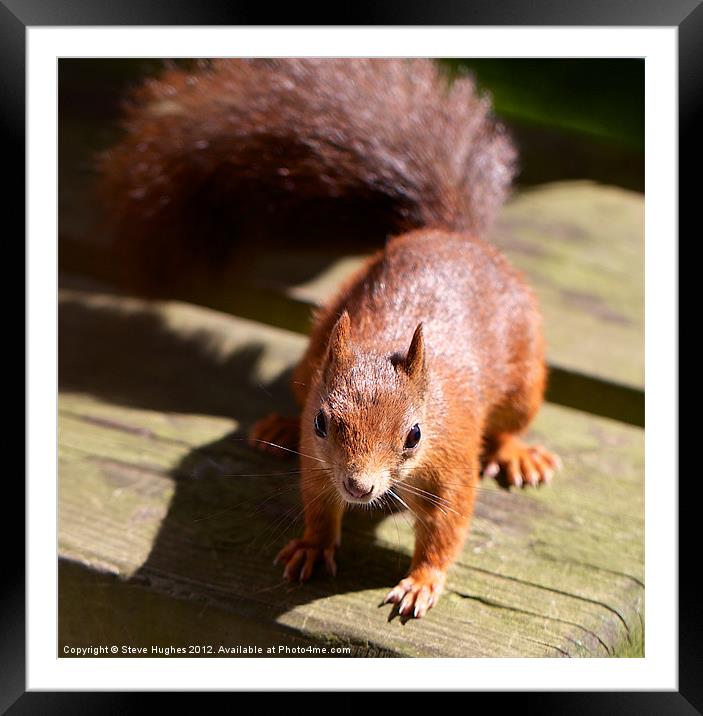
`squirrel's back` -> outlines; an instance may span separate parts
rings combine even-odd
[[[383,251],[374,256],[339,292],[336,299],[321,312],[314,326],[310,351],[312,363],[321,360],[331,327],[345,310],[349,314],[354,341],[376,352],[390,354],[404,350],[410,328],[422,322],[428,360],[441,362],[473,389],[491,392],[494,386],[510,383],[505,375],[515,370],[528,371],[542,360],[541,318],[534,294],[521,275],[500,253],[485,241],[467,235],[434,229],[413,231],[391,240]]]
[[[228,59],[204,63],[192,71],[170,68],[157,79],[148,80],[132,94],[125,109],[123,140],[101,157],[102,193],[110,209],[110,222],[118,248],[129,257],[132,271],[145,274],[152,283],[170,280],[173,275],[193,267],[198,261],[219,263],[237,239],[284,231],[292,237],[322,233],[335,242],[337,234],[361,232],[377,238],[426,226],[481,235],[490,225],[509,188],[514,172],[515,152],[501,125],[492,120],[489,99],[478,94],[470,77],[460,77],[450,82],[436,62],[422,59],[306,59],[250,60]]]

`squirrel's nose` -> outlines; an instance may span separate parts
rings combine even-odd
[[[354,477],[349,476],[344,481],[344,486],[351,496],[359,499],[370,495],[374,488],[373,484],[370,485]]]

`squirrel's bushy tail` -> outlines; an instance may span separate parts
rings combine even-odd
[[[156,281],[201,259],[218,262],[237,235],[255,235],[268,217],[286,217],[279,227],[304,235],[304,222],[334,228],[334,222],[354,224],[365,211],[364,222],[377,221],[384,234],[428,226],[483,234],[505,197],[514,173],[514,149],[502,126],[492,119],[489,99],[478,94],[469,76],[450,82],[435,61],[420,59],[306,59],[250,60],[228,59],[202,63],[193,71],[169,68],[157,79],[148,80],[130,96],[125,110],[125,138],[101,157],[102,192],[110,210],[110,226],[115,229],[117,245],[129,250]]]

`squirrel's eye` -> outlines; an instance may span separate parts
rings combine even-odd
[[[407,436],[405,444],[403,449],[412,449],[416,447],[420,440],[421,436],[421,431],[419,425],[415,424],[411,429]]]
[[[324,413],[321,409],[315,416],[314,421],[314,428],[317,435],[322,438],[327,438],[327,421]]]

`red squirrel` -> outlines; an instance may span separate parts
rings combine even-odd
[[[126,137],[102,158],[103,188],[112,208],[118,246],[131,250],[146,273],[167,275],[212,254],[213,242],[227,243],[241,226],[248,200],[263,200],[274,215],[294,205],[353,200],[354,208],[374,207],[367,221],[383,220],[395,236],[354,275],[315,317],[308,349],[293,372],[292,387],[302,413],[293,419],[273,414],[256,423],[249,434],[252,447],[267,450],[287,449],[300,454],[305,526],[301,538],[292,540],[277,555],[287,579],[307,581],[318,561],[334,576],[344,510],[352,506],[397,503],[416,514],[416,544],[408,574],[385,597],[402,616],[422,617],[436,603],[469,528],[481,471],[516,487],[549,482],[559,462],[555,454],[520,439],[544,399],[546,372],[540,310],[524,279],[496,249],[481,240],[510,188],[515,168],[515,150],[503,127],[491,116],[489,99],[479,94],[469,76],[449,81],[433,60],[289,59],[285,60],[217,60],[194,69],[172,68],[135,91],[126,112]],[[226,225],[217,227],[217,236],[204,235],[214,224],[212,206]]]

